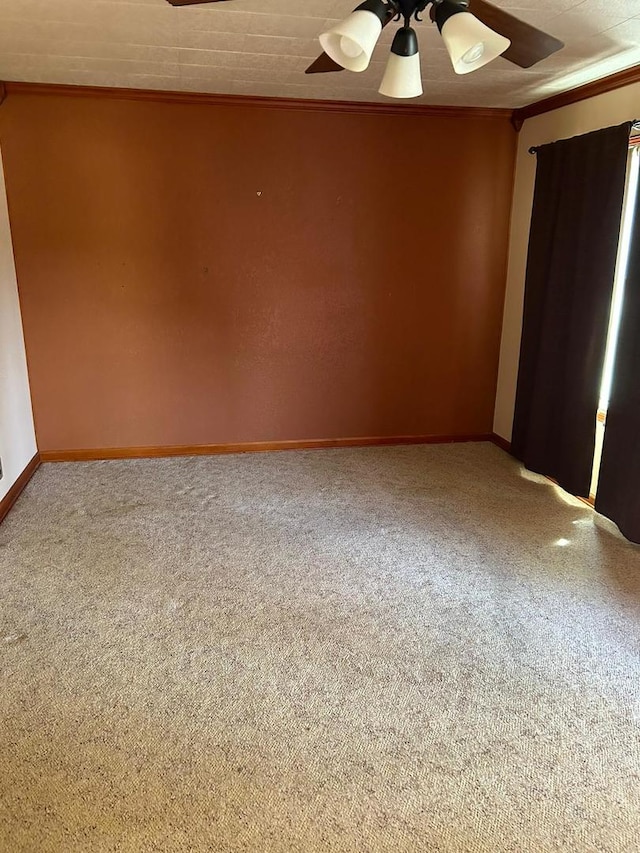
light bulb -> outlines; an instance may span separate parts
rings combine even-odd
[[[462,56],[461,61],[467,64],[472,64],[478,61],[484,55],[485,47],[483,42],[480,42],[470,49]]]
[[[361,47],[351,39],[345,36],[340,39],[340,48],[346,57],[354,58],[358,57],[362,52]]]

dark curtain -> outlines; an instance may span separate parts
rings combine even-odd
[[[605,436],[596,501],[596,509],[617,523],[623,534],[632,541],[640,543],[640,199],[636,199],[634,229],[635,233],[631,247],[625,288],[623,308],[611,395],[607,416]]]
[[[631,123],[626,124],[543,146],[537,152],[538,160],[526,279],[523,326],[512,444],[512,452],[528,469],[550,477],[574,495],[589,496],[595,440],[596,414],[604,359],[623,202]]]

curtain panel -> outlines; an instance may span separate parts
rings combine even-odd
[[[588,497],[592,471],[599,392],[602,375],[625,188],[626,169],[631,123],[548,144],[536,150],[538,159],[526,278],[522,339],[511,451],[529,470],[551,477],[572,494]]]
[[[628,539],[640,544],[640,196],[635,199],[634,230],[631,244],[614,372],[606,425],[596,502],[596,510],[613,520]]]

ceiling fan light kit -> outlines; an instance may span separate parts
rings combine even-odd
[[[435,19],[456,73],[461,75],[475,71],[502,55],[511,45],[510,40],[492,30],[472,14],[462,10],[453,3],[443,2],[436,8]]]
[[[417,35],[413,29],[405,26],[398,30],[393,41],[390,55],[379,91],[379,93],[392,98],[402,99],[420,96],[423,92]]]
[[[432,3],[432,18],[438,26],[456,74],[467,74],[487,64],[507,50],[511,44],[509,39],[494,31],[468,11],[469,0],[367,0],[346,19],[319,37],[323,50],[336,63],[344,69],[361,72],[369,66],[371,56],[384,26],[391,20],[404,20],[404,24],[396,34],[379,93],[392,98],[413,98],[423,94],[417,35],[410,25],[411,18],[421,21],[420,14]]]
[[[412,20],[422,22],[421,14],[430,6],[430,18],[437,26],[456,73],[462,75],[475,71],[501,56],[521,68],[529,68],[564,47],[563,42],[523,21],[487,0],[365,0],[346,19],[318,37],[324,52],[305,70],[307,74],[327,73],[345,70],[361,72],[368,68],[376,45],[384,28],[392,21],[402,22],[394,39],[379,93],[392,98],[414,98],[423,93],[417,35],[410,25]],[[167,0],[172,6],[183,6],[222,2],[229,0]]]
[[[320,43],[325,53],[337,64],[350,71],[363,72],[369,65],[371,56],[379,38],[387,16],[388,8],[384,0],[367,0],[359,6],[343,21],[319,37]]]

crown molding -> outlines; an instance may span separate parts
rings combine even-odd
[[[552,96],[513,111],[512,122],[517,129],[528,119],[600,95],[640,82],[640,64],[591,82],[579,87]]]
[[[509,120],[518,132],[526,120],[632,84],[640,82],[640,64],[630,68],[516,109],[483,107],[435,105],[408,103],[387,103],[284,98],[159,90],[18,82],[0,82],[0,106],[10,94],[101,98],[108,99],[251,108],[279,110],[376,115],[412,116],[467,119],[498,119]]]
[[[83,97],[196,105],[207,105],[312,112],[429,117],[464,119],[496,119],[511,120],[512,109],[414,104],[376,103],[249,96],[138,89],[98,87],[61,84],[47,84],[16,82],[5,82],[6,94],[69,97]]]

